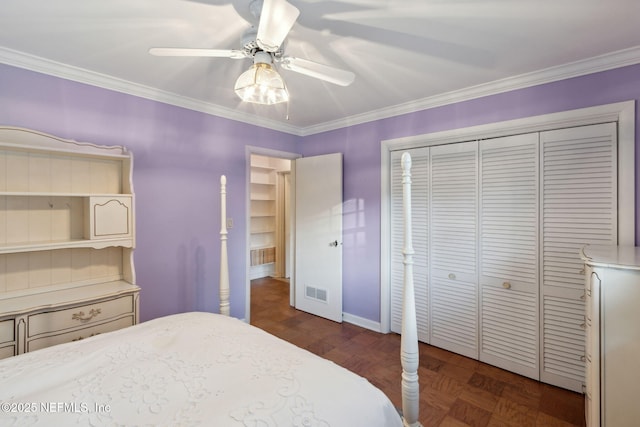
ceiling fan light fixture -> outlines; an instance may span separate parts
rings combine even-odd
[[[289,95],[283,80],[279,73],[275,70],[271,64],[260,62],[256,62],[246,71],[241,74],[236,81],[234,89],[236,93],[243,101],[253,103],[265,105],[270,105],[289,101]]]

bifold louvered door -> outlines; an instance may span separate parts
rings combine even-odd
[[[584,383],[585,334],[584,271],[579,250],[586,244],[617,244],[617,145],[616,122],[594,125],[410,150],[414,159],[413,178],[413,239],[416,252],[414,272],[420,340],[555,385],[580,392]],[[392,329],[399,333],[402,303],[402,199],[400,154],[392,152]]]
[[[431,187],[429,192],[430,200],[430,237],[429,241],[430,259],[430,299],[429,310],[431,323],[430,334],[431,344],[469,357],[478,358],[478,353],[477,222],[478,163],[477,158],[477,141],[431,147]]]
[[[542,184],[543,201],[542,242],[542,358],[541,381],[582,392],[584,381],[585,336],[584,267],[579,255],[580,249],[587,244],[617,245],[617,129],[615,123],[600,124],[545,132],[541,133],[543,179]]]
[[[412,186],[412,208],[413,248],[415,252],[413,257],[414,285],[416,305],[416,318],[419,340],[428,343],[429,339],[428,296],[429,278],[428,261],[429,217],[428,200],[429,178],[429,148],[408,149],[412,160],[411,174]],[[391,152],[391,283],[390,288],[391,296],[391,330],[400,334],[402,327],[402,312],[404,267],[403,260],[404,237],[402,187],[402,170],[400,160],[403,152]]]
[[[539,379],[538,356],[538,297],[539,293],[538,270],[538,158],[538,133],[482,141],[480,145],[480,226],[480,360],[535,379]]]

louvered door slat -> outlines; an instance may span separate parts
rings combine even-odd
[[[537,374],[537,359],[538,347],[535,338],[537,334],[537,299],[535,294],[509,289],[509,290],[487,286],[482,286],[482,317],[481,360],[523,375],[536,378]]]
[[[542,165],[543,169],[542,192],[543,207],[542,220],[543,255],[542,260],[542,332],[542,380],[581,392],[584,379],[584,329],[584,303],[581,299],[584,285],[584,266],[579,257],[579,251],[586,244],[617,244],[617,142],[616,127],[614,123],[610,123],[541,133]]]
[[[480,359],[533,378],[538,378],[538,239],[538,140],[537,133],[484,141],[480,142],[480,234],[481,338]]]
[[[429,284],[428,263],[428,243],[429,231],[428,227],[429,149],[425,148],[406,150],[411,154],[412,160],[411,176],[412,182],[412,242],[415,253],[413,257],[414,283],[414,290],[416,298],[416,320],[419,340],[429,343],[428,288]],[[391,309],[391,330],[400,334],[402,329],[402,312],[404,268],[402,251],[404,247],[404,233],[402,195],[402,172],[400,160],[402,152],[391,152],[391,277],[390,289]]]
[[[583,362],[585,339],[583,324],[584,320],[584,302],[546,295],[544,299],[545,315],[544,330],[543,371],[565,377],[581,383],[584,376],[584,362]]]
[[[432,278],[431,285],[431,343],[435,345],[469,357],[477,358],[477,217],[477,142],[471,142],[445,146],[431,147],[431,183],[430,200],[431,216],[430,257]]]
[[[431,338],[432,344],[469,357],[477,358],[477,301],[475,284],[466,282],[433,277],[431,284]]]

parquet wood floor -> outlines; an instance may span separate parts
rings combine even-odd
[[[420,421],[424,427],[527,427],[531,426],[562,427],[585,426],[583,395],[545,384],[509,372],[420,342]],[[400,337],[396,334],[381,334],[347,323],[339,324],[289,307],[288,284],[278,280],[266,278],[252,281],[251,301],[251,323],[283,339],[332,361],[366,378],[385,393],[397,407],[401,407],[400,375]]]

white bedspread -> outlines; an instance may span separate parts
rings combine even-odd
[[[136,326],[73,343],[56,346],[0,361],[0,425],[17,426],[123,425],[232,427],[237,426],[389,427],[403,426],[398,414],[385,395],[366,380],[337,365],[233,318],[207,313],[186,313],[153,320]]]

